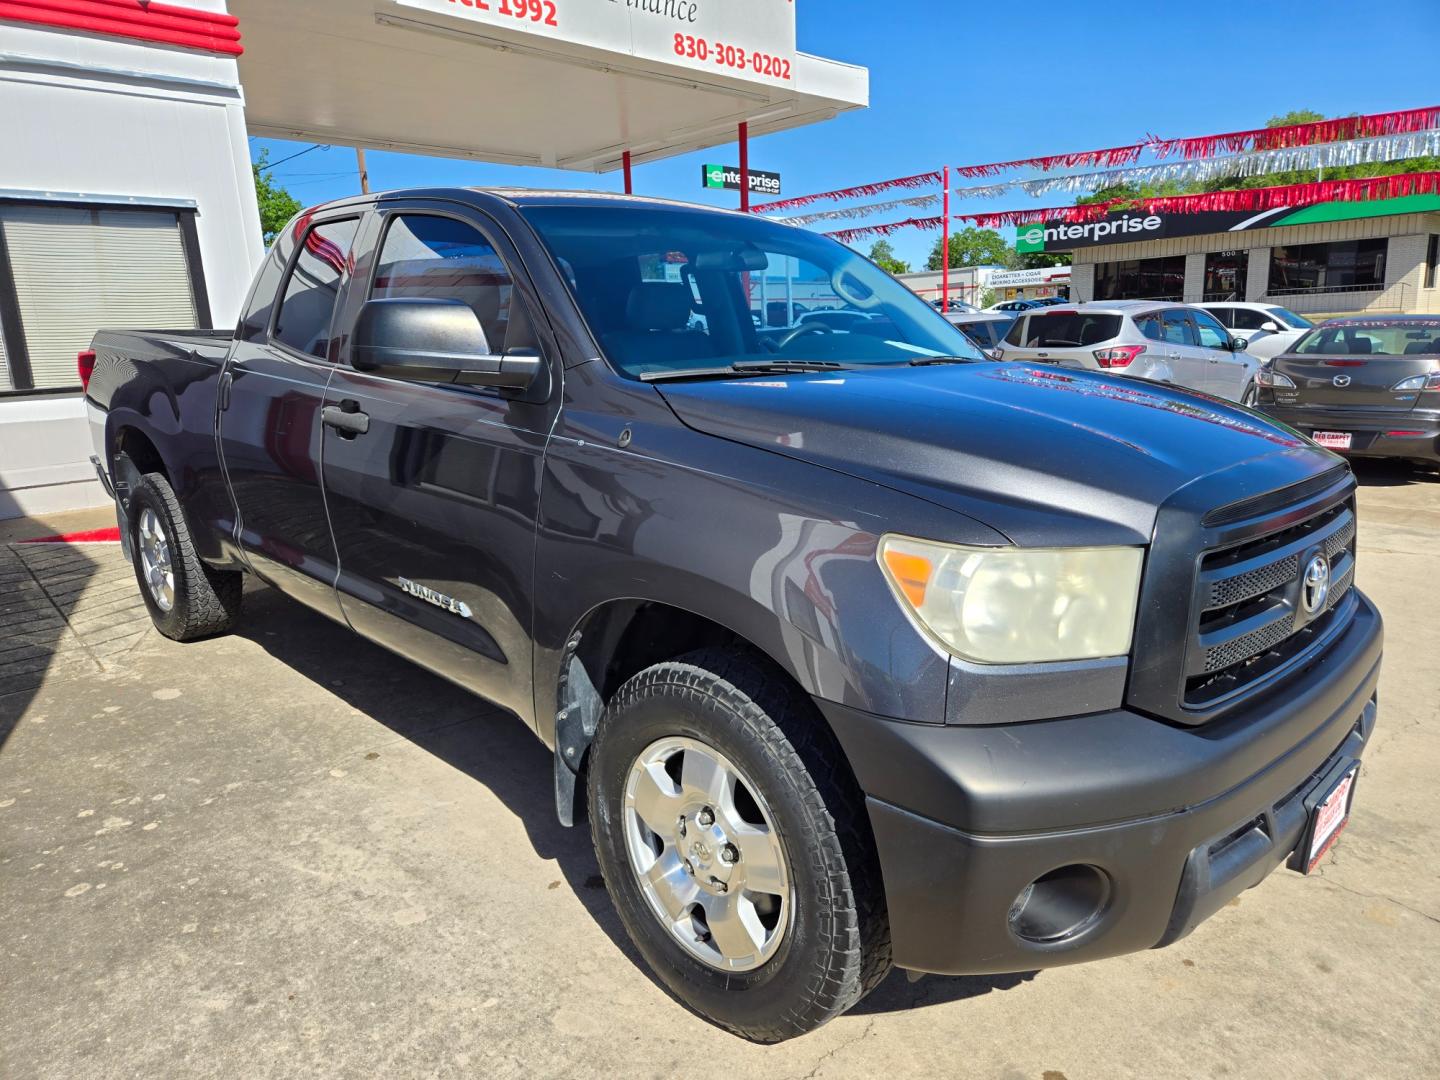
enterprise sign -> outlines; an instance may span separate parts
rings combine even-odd
[[[1074,248],[1096,246],[1102,244],[1155,238],[1163,235],[1165,223],[1161,216],[1129,213],[1110,214],[1104,219],[1082,223],[1053,223],[1017,226],[1016,249],[1019,253],[1070,250]],[[1187,217],[1196,217],[1201,215],[1183,215]],[[1200,230],[1208,233],[1214,229]]]
[[[724,166],[716,164],[704,164],[702,168],[702,184],[705,188],[714,189],[741,190],[739,166]],[[748,174],[749,178],[749,188],[751,193],[767,196],[777,196],[781,194],[781,174],[774,172],[769,172],[750,169]]]

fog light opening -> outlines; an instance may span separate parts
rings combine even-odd
[[[1036,879],[1018,894],[1009,912],[1009,924],[1012,932],[1023,940],[1038,944],[1054,944],[1079,935],[1102,915],[1110,899],[1110,879],[1103,871],[1091,865],[1073,864],[1049,872]]]

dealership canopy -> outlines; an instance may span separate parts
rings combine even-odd
[[[593,171],[618,169],[627,150],[636,164],[735,140],[737,123],[748,122],[751,137],[819,121],[868,103],[868,70],[797,52],[793,0],[382,0],[365,4],[347,0],[230,0],[245,38],[240,62],[249,130],[256,135],[501,162]]]

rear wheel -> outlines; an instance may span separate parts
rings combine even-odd
[[[715,1023],[756,1042],[777,1042],[812,1030],[858,1002],[890,970],[889,934],[878,867],[863,800],[823,720],[802,693],[751,653],[736,649],[708,649],[646,669],[624,684],[608,705],[590,754],[589,791],[593,842],[607,885],[629,935],[659,978],[684,1003]]]
[[[238,618],[242,605],[243,575],[237,571],[219,571],[199,559],[177,498],[164,474],[148,472],[134,486],[129,507],[129,524],[134,566],[139,586],[155,627],[164,635],[178,641],[189,641],[229,631]]]

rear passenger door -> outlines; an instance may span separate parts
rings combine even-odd
[[[221,455],[235,505],[236,538],[252,571],[282,591],[334,618],[341,617],[334,590],[337,562],[321,487],[321,409],[338,350],[332,331],[338,299],[350,272],[352,248],[361,218],[354,208],[316,217],[304,215],[276,241],[262,271],[220,383],[218,433]]]
[[[461,299],[477,312],[493,352],[536,350],[549,361],[555,387],[544,402],[527,402],[492,388],[421,383],[339,366],[327,392],[327,407],[368,417],[368,431],[325,430],[324,469],[327,501],[338,548],[340,604],[356,631],[505,706],[527,714],[532,707],[530,626],[534,537],[543,456],[560,394],[558,352],[516,253],[499,227],[479,212],[444,203],[407,202],[381,206],[367,228],[366,253],[341,322],[350,326],[365,299],[413,297]]]

